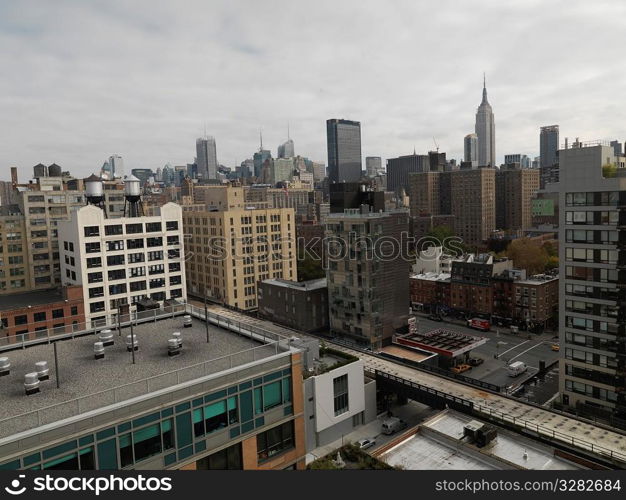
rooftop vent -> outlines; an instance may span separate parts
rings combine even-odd
[[[102,342],[95,342],[94,345],[94,357],[96,360],[101,359],[103,359],[105,355],[104,343]]]
[[[99,339],[103,346],[104,347],[110,346],[114,345],[113,334],[112,330],[109,329],[105,329],[99,332]]]
[[[168,356],[175,356],[180,354],[181,352],[181,347],[179,341],[179,339],[175,338],[170,338],[168,341]]]
[[[180,332],[173,332],[172,334],[172,338],[177,340],[179,347],[183,348],[182,347],[182,336]]]
[[[134,351],[138,351],[138,341],[137,336],[127,335],[126,339],[126,343],[127,351],[130,352],[134,350]],[[134,336],[134,340],[133,342],[133,338]]]
[[[0,357],[0,376],[5,376],[10,374],[10,367],[11,365],[8,357]]]
[[[25,395],[31,395],[40,392],[40,388],[39,387],[40,383],[37,372],[32,372],[25,375],[24,381]]]
[[[188,328],[192,326],[192,317],[189,315],[184,315],[183,320],[183,324],[184,328]]]
[[[38,378],[40,381],[44,381],[49,379],[49,370],[47,361],[40,361],[35,363],[35,367]]]

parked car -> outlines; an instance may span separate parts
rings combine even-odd
[[[515,334],[519,333],[519,327],[514,325],[513,324],[510,328],[510,332],[513,334]]]
[[[551,346],[551,350],[554,351],[560,351],[560,347],[559,343],[553,343]]]
[[[474,367],[481,365],[484,361],[484,359],[483,358],[473,357],[468,359],[468,364]]]
[[[373,438],[365,438],[358,441],[357,444],[360,449],[367,449],[375,445],[377,441]]]
[[[483,331],[490,331],[491,327],[491,325],[489,321],[484,319],[478,318],[472,318],[467,321],[467,326],[471,328]]]
[[[432,314],[428,316],[428,319],[432,321],[436,321],[439,322],[443,321],[443,318],[441,316],[434,314]]]
[[[469,370],[473,367],[472,366],[468,364],[461,364],[450,368],[453,373],[459,374]]]

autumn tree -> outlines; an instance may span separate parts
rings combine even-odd
[[[529,238],[520,238],[512,241],[506,252],[506,256],[513,261],[515,267],[521,269],[525,269],[529,275],[531,275],[544,272],[549,261],[549,256],[547,251],[540,243]]]

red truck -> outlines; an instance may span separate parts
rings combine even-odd
[[[484,319],[478,318],[473,318],[468,320],[468,327],[483,331],[490,331],[491,327],[491,325],[489,321]]]

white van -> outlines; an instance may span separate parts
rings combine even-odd
[[[392,434],[399,430],[405,429],[407,426],[406,422],[396,417],[390,417],[385,420],[382,425],[382,433],[388,435]]]
[[[528,368],[526,364],[520,361],[518,361],[509,365],[507,369],[508,371],[508,375],[511,377],[516,377],[521,374],[525,372]]]

